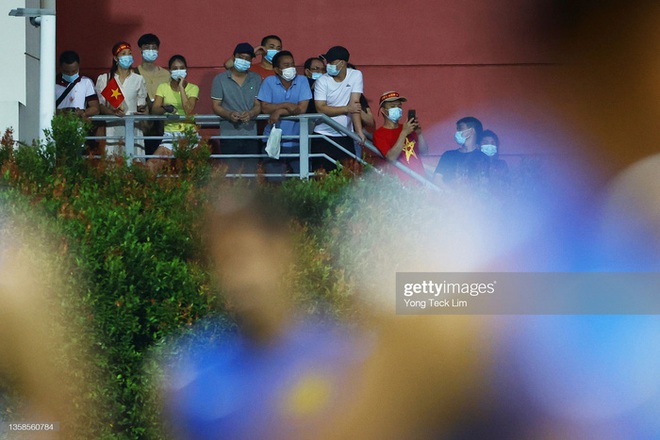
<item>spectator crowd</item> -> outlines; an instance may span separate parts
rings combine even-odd
[[[379,163],[409,182],[414,174],[442,186],[486,177],[506,181],[508,165],[499,157],[499,138],[492,130],[485,130],[477,118],[469,116],[457,120],[455,138],[458,148],[444,152],[431,176],[427,175],[422,158],[429,150],[415,111],[410,109],[404,119],[402,106],[408,100],[396,91],[384,91],[379,100],[378,114],[383,118],[383,125],[377,130],[374,116],[363,93],[363,74],[349,61],[351,53],[343,46],[333,46],[324,54],[306,59],[303,65],[303,74],[299,74],[293,53],[282,49],[282,41],[277,35],[267,35],[256,48],[246,42],[236,44],[232,56],[224,62],[225,70],[214,77],[210,93],[213,113],[220,116],[221,154],[230,156],[225,160],[229,173],[256,174],[266,142],[258,136],[282,135],[277,140],[278,152],[262,163],[267,174],[300,173],[299,120],[281,117],[319,112],[331,118],[334,124],[318,121],[313,126],[311,169],[331,171],[341,162],[362,155],[362,147],[367,139],[366,131],[372,132],[374,145],[386,160]],[[70,49],[60,54],[56,91],[57,112],[74,112],[84,119],[96,115],[172,115],[185,117],[165,121],[139,121],[134,128],[136,154],[149,157],[146,165],[155,172],[164,165],[176,146],[192,131],[196,141],[200,139],[192,119],[197,112],[200,87],[187,81],[187,63],[184,55],[176,54],[169,59],[167,69],[156,64],[161,42],[155,34],[144,34],[137,41],[143,61],[135,67],[132,45],[124,41],[113,45],[110,72],[100,74],[95,83],[89,78],[80,75],[80,56]],[[106,122],[105,154],[120,154],[125,131],[122,120]],[[256,119],[261,114],[270,115],[266,125]],[[402,172],[403,167],[413,172]]]

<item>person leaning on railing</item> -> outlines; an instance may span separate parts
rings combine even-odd
[[[147,114],[148,110],[146,105],[147,89],[144,78],[140,75],[133,72],[131,68],[133,64],[133,58],[130,44],[122,41],[113,46],[112,53],[113,57],[112,66],[109,73],[103,73],[97,78],[96,91],[99,98],[101,114],[121,116],[132,114]],[[106,122],[106,136],[111,137],[122,137],[118,139],[107,139],[106,144],[106,154],[118,154],[122,153],[120,146],[125,135],[124,121]],[[120,90],[113,90],[114,97],[121,98],[121,102],[115,107],[103,96],[103,92],[114,77]],[[135,140],[136,153],[140,155],[144,154],[143,140]],[[142,136],[142,132],[137,126],[134,130],[134,136]]]
[[[170,72],[170,81],[159,85],[157,89],[152,111],[155,115],[169,114],[189,117],[193,116],[199,94],[199,86],[190,83],[185,79],[187,75],[187,63],[183,55],[175,55],[170,58],[168,65]],[[175,142],[181,142],[187,129],[196,129],[194,123],[178,120],[165,122],[163,139],[155,152],[155,156],[173,156],[173,147]],[[147,160],[147,166],[155,172],[166,163],[166,159],[155,158]]]

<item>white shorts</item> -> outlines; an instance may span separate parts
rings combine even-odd
[[[159,146],[166,148],[172,151],[174,142],[181,138],[185,138],[185,134],[182,132],[164,132],[164,136]],[[200,139],[200,135],[196,134],[196,142],[192,146],[193,148],[196,147]]]

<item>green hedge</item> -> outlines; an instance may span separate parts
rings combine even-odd
[[[73,116],[56,116],[46,144],[16,148],[9,132],[5,134],[0,147],[1,184],[0,199],[5,213],[32,225],[32,232],[43,240],[50,236],[56,250],[51,269],[67,276],[57,295],[63,319],[84,329],[70,342],[88,349],[72,356],[63,346],[63,362],[82,389],[72,391],[75,406],[81,409],[75,432],[68,432],[70,439],[166,439],[155,390],[161,374],[158,358],[176,354],[169,339],[190,334],[193,323],[210,328],[219,338],[236,327],[231,315],[223,309],[221,292],[215,286],[203,239],[205,213],[215,193],[250,183],[220,178],[208,162],[209,151],[205,144],[196,149],[180,148],[172,165],[156,176],[140,164],[127,163],[123,158],[105,159],[84,158],[80,155],[87,127]],[[392,237],[404,237],[401,228],[411,217],[433,215],[438,223],[447,215],[442,197],[421,188],[402,189],[396,177],[363,174],[356,176],[348,169],[316,180],[291,179],[280,185],[255,184],[255,190],[265,192],[288,208],[295,239],[297,261],[286,276],[291,279],[294,298],[303,312],[331,319],[356,319],[360,313],[353,296],[366,272],[393,259]],[[9,391],[10,399],[0,400],[3,417],[20,410],[21,402]],[[424,238],[424,231],[414,231],[401,243],[411,247]],[[505,205],[493,201],[493,209],[506,209]],[[481,192],[476,197],[488,197],[488,192]],[[425,210],[430,205],[435,206],[431,213]],[[79,365],[91,366],[81,371]],[[384,245],[379,253],[377,243]]]

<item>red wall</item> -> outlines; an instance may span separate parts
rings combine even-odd
[[[473,115],[500,135],[503,153],[535,153],[551,151],[558,139],[555,120],[542,103],[550,88],[554,70],[551,49],[543,43],[541,0],[464,0],[460,2],[440,0],[382,1],[322,0],[234,3],[211,0],[181,1],[166,0],[137,2],[125,0],[94,2],[86,0],[66,0],[57,4],[57,50],[74,49],[81,55],[82,72],[93,78],[111,65],[111,46],[123,39],[136,46],[138,36],[148,32],[156,33],[161,40],[160,64],[164,66],[171,54],[182,53],[189,61],[189,80],[201,87],[199,113],[211,113],[210,90],[212,80],[237,42],[248,41],[256,46],[265,34],[277,34],[282,38],[284,48],[292,51],[299,66],[307,57],[318,55],[334,45],[345,45],[351,53],[351,61],[364,72],[366,95],[375,109],[379,95],[386,90],[396,89],[409,98],[408,106],[416,109],[434,153],[457,147],[453,143],[454,123],[461,116]],[[136,63],[140,62],[139,50],[134,50]]]

